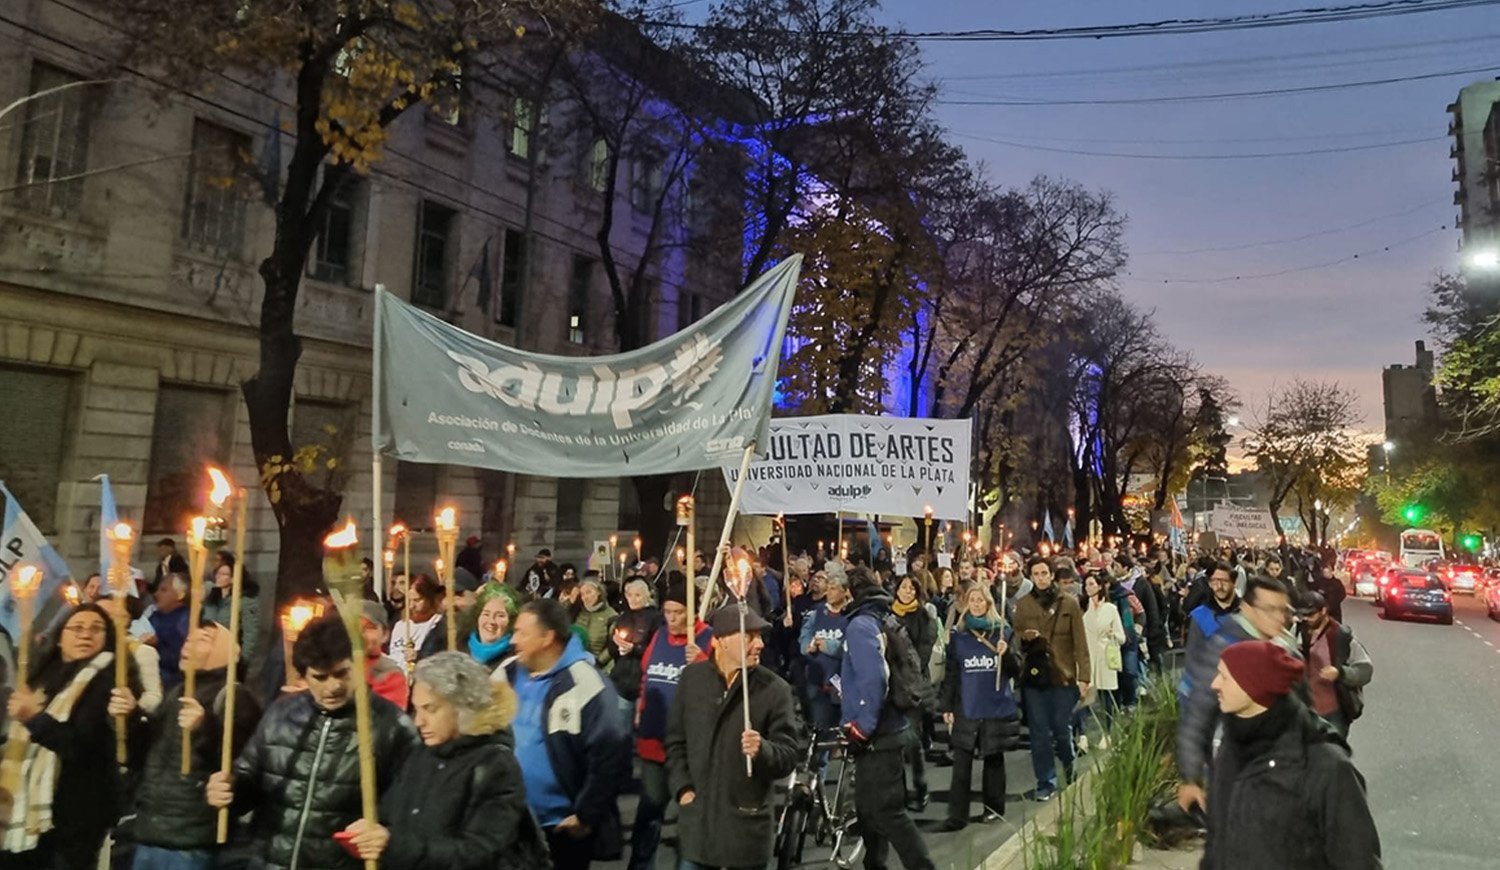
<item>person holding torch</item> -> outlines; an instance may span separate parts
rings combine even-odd
[[[7,704],[8,732],[0,765],[0,867],[78,870],[95,867],[107,831],[116,821],[124,787],[116,759],[114,715],[125,717],[127,736],[140,727],[142,718],[117,705],[119,692],[141,693],[139,677],[127,663],[126,690],[115,690],[115,637],[110,628],[111,617],[95,604],[83,604],[66,618],[55,645],[35,662],[25,682],[11,694]]]
[[[333,837],[362,815],[359,738],[355,712],[354,650],[348,631],[337,614],[331,611],[304,626],[292,646],[293,665],[307,689],[286,695],[269,706],[249,741],[234,762],[232,773],[218,770],[209,777],[205,798],[212,808],[232,807],[237,813],[252,810],[256,851],[265,868],[357,868],[361,862]],[[378,790],[389,786],[408,753],[416,749],[417,737],[411,721],[392,704],[376,696],[370,699],[371,725],[368,741],[375,760]]]
[[[733,603],[714,612],[710,619],[713,641],[711,660],[687,665],[680,676],[667,723],[665,746],[669,792],[678,804],[679,848],[683,867],[762,867],[770,861],[775,843],[775,784],[792,772],[802,754],[802,728],[788,683],[759,663],[764,646],[762,634],[771,625],[751,609]]]

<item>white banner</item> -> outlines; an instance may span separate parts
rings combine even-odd
[[[1263,509],[1248,510],[1219,507],[1208,513],[1208,529],[1221,536],[1243,540],[1253,537],[1270,540],[1276,538],[1278,534],[1271,522],[1269,513]]]
[[[755,515],[832,513],[837,511],[919,517],[930,507],[936,519],[967,520],[968,509],[971,421],[846,415],[772,419],[764,455],[750,464],[740,512]],[[726,484],[733,489],[739,466],[724,466]]]

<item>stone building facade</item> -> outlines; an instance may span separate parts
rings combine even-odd
[[[179,90],[130,71],[98,74],[111,35],[105,26],[70,9],[39,0],[0,15],[0,107],[48,91],[13,107],[0,123],[0,476],[81,577],[97,565],[99,474],[109,474],[122,516],[141,526],[144,540],[182,535],[187,517],[202,508],[205,463],[224,465],[251,492],[248,564],[254,572],[274,569],[277,540],[272,513],[258,483],[239,383],[256,371],[260,281],[255,269],[272,244],[273,200],[289,109],[284,97],[228,75]],[[616,348],[612,312],[596,239],[602,207],[595,143],[547,133],[565,128],[566,105],[536,107],[519,96],[491,87],[474,94],[458,117],[413,109],[399,122],[382,159],[335,204],[314,247],[298,304],[297,331],[305,339],[292,412],[293,443],[309,469],[345,492],[345,509],[367,530],[373,526],[370,439],[372,289],[378,284],[479,335],[516,343],[516,301],[524,294],[522,347],[587,356]],[[522,562],[544,545],[581,568],[593,542],[618,534],[626,547],[641,511],[663,508],[635,503],[629,481],[555,479],[386,461],[384,515],[424,529],[440,503],[458,507],[463,535],[480,534],[491,560],[513,543]],[[651,259],[653,337],[664,337],[729,298],[737,290],[740,232],[725,238],[714,259],[668,244],[648,251],[649,216],[638,208],[660,171],[646,159],[632,159],[619,186],[612,248],[624,265]],[[719,473],[706,471],[699,481],[701,541],[717,529],[728,501]],[[436,550],[429,537],[418,536],[413,558],[425,565]],[[489,306],[478,304],[485,274],[492,292]]]

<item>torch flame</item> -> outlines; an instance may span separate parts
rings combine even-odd
[[[202,516],[194,516],[190,522],[189,537],[191,544],[201,546],[206,536],[206,529],[208,522],[207,518]]]
[[[440,558],[434,560],[434,567],[437,574],[441,576],[444,569],[444,561]]]
[[[493,569],[493,576],[498,579],[503,578],[506,574],[508,567],[506,560],[497,560]]]
[[[382,555],[383,563],[388,570],[393,567],[395,560],[395,551],[388,549],[384,550]]]
[[[212,482],[212,486],[209,495],[210,501],[216,506],[222,508],[232,493],[232,487],[226,474],[218,468],[210,466],[207,470]]]
[[[62,591],[66,602],[71,606],[77,607],[81,601],[81,593],[77,585],[71,583],[64,586]]]
[[[114,525],[110,531],[110,537],[116,540],[130,540],[133,536],[133,528],[127,523],[122,521]]]
[[[358,532],[356,526],[351,516],[343,527],[327,536],[324,541],[324,546],[329,549],[341,549],[353,546],[358,543]]]
[[[926,518],[931,518],[934,512],[934,511],[931,505],[927,505],[923,507]]]
[[[388,534],[392,538],[399,538],[407,534],[408,530],[404,523],[396,523],[390,527]]]
[[[18,596],[28,595],[33,592],[39,587],[42,576],[42,572],[35,565],[23,565],[14,574],[11,581],[13,592]]]
[[[311,605],[305,604],[294,604],[289,607],[284,618],[284,625],[294,632],[299,632],[318,616],[318,609]]]
[[[436,522],[437,528],[446,531],[456,528],[456,509],[451,506],[442,509],[436,517]]]

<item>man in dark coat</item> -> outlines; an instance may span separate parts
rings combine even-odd
[[[1288,870],[1378,870],[1382,865],[1378,832],[1368,806],[1364,781],[1352,763],[1347,743],[1325,722],[1312,713],[1292,691],[1303,678],[1303,665],[1278,644],[1268,641],[1245,641],[1228,646],[1222,655],[1212,686],[1225,719],[1225,734],[1215,758],[1208,803],[1209,821],[1202,870],[1259,870],[1273,867]]]
[[[332,836],[362,814],[354,702],[353,647],[338,614],[330,614],[309,624],[297,637],[292,651],[294,667],[306,683],[308,689],[281,698],[268,708],[258,728],[233,765],[233,780],[222,771],[211,774],[206,790],[207,801],[214,809],[232,805],[237,812],[254,809],[255,836],[264,868],[354,868],[360,865]],[[417,742],[414,727],[401,711],[382,698],[371,697],[372,740],[379,789],[387,788]]]
[[[770,624],[747,607],[742,644],[737,604],[717,610],[711,618],[713,649],[712,660],[688,665],[682,673],[669,717],[666,746],[669,787],[679,803],[680,855],[684,866],[731,868],[764,866],[771,860],[775,838],[775,783],[793,772],[802,751],[800,726],[789,685],[758,662],[764,646],[761,635]],[[745,730],[742,685],[748,667],[750,729]],[[751,759],[751,773],[746,775],[745,758]]]
[[[182,653],[183,666],[192,664],[198,668],[194,696],[183,698],[183,684],[172,689],[136,736],[150,743],[133,749],[146,752],[146,761],[136,796],[135,866],[144,868],[163,865],[212,867],[217,846],[217,812],[204,801],[204,786],[210,773],[219,769],[227,695],[226,674],[233,645],[228,629],[215,623],[207,623],[190,634]],[[238,754],[254,732],[262,711],[257,700],[242,686],[237,686],[233,748]],[[181,772],[181,747],[185,725],[191,734],[192,772],[184,777]]]

